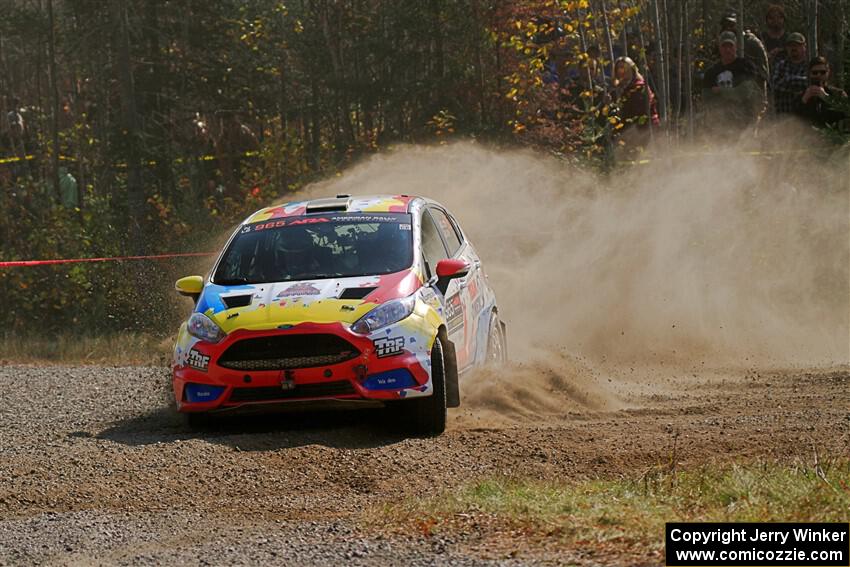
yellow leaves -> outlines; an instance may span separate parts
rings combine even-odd
[[[517,88],[513,88],[507,93],[506,98],[510,99],[514,99],[517,95],[518,94],[518,90]]]

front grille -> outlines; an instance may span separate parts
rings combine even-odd
[[[283,400],[287,399],[333,397],[356,394],[356,390],[350,382],[346,380],[322,383],[298,385],[293,389],[285,390],[278,386],[246,388],[234,388],[229,399],[230,402],[249,402]]]
[[[342,338],[331,334],[297,334],[293,335],[282,335],[244,339],[236,342],[227,349],[217,361],[220,366],[231,369],[245,371],[283,370],[334,365],[357,357],[359,353],[355,346]]]

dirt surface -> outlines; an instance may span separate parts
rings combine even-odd
[[[399,499],[429,496],[491,474],[522,474],[538,479],[635,476],[675,459],[683,468],[713,461],[744,460],[761,457],[811,461],[814,447],[823,455],[846,450],[850,425],[850,369],[707,369],[657,364],[650,366],[595,365],[560,357],[557,367],[526,365],[483,372],[464,381],[465,407],[451,412],[449,431],[437,438],[407,438],[380,412],[293,414],[232,419],[209,431],[191,431],[167,403],[167,368],[123,367],[1,366],[0,376],[0,564],[211,564],[502,565],[629,563],[661,564],[663,557],[604,556],[482,526],[459,528],[456,534],[429,535],[418,530],[386,532],[366,522],[364,513]],[[523,381],[534,381],[534,388],[523,388]]]

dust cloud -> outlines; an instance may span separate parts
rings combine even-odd
[[[521,419],[526,414],[614,409],[620,405],[606,375],[594,369],[612,365],[664,364],[727,366],[831,366],[850,362],[850,213],[846,157],[817,162],[808,154],[753,155],[740,152],[710,153],[705,150],[686,152],[686,157],[634,166],[606,177],[583,172],[555,157],[530,150],[496,150],[467,142],[441,146],[402,146],[362,162],[337,177],[309,187],[308,197],[338,194],[406,193],[432,197],[451,209],[476,247],[499,299],[500,315],[507,323],[513,367],[508,371],[489,369],[467,380],[463,392],[493,414]]]

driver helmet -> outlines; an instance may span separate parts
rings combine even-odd
[[[281,251],[288,253],[305,253],[314,247],[314,241],[312,235],[302,227],[297,227],[286,231],[282,234],[278,246]]]

